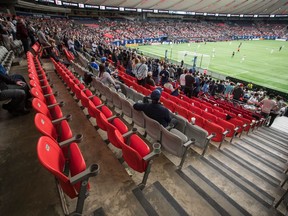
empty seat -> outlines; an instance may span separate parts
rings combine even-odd
[[[194,138],[195,140],[195,145],[203,150],[201,154],[202,155],[204,155],[207,149],[209,143],[211,139],[214,135],[207,136],[209,135],[207,131],[200,127],[196,125],[188,124],[187,124],[185,128],[185,132],[184,133],[187,137],[189,139]]]
[[[87,197],[87,192],[89,189],[89,185],[88,181],[90,177],[97,175],[99,171],[99,167],[97,164],[93,164],[86,169],[85,161],[79,148],[76,143],[70,144],[69,169],[69,176],[64,174],[63,171],[66,163],[66,159],[64,156],[62,151],[57,142],[50,138],[51,137],[43,136],[38,140],[37,147],[37,152],[38,158],[43,167],[51,173],[56,179],[59,186],[64,193],[72,199],[74,198],[78,198],[77,202],[77,206],[75,212],[72,212],[76,215],[81,215],[84,207],[84,202]]]
[[[191,145],[195,143],[195,141],[194,139],[188,140],[188,138],[183,134],[175,129],[173,129],[170,131],[165,128],[161,125],[161,134],[162,132],[161,143],[162,147],[168,152],[176,156],[181,158],[181,163],[180,161],[179,168],[181,169],[185,160],[187,152],[187,150]]]
[[[161,137],[161,127],[160,123],[153,119],[149,117],[143,112],[143,114],[145,122],[145,135],[148,135],[153,139],[157,141],[160,141]]]
[[[130,167],[134,170],[138,172],[143,173],[144,171],[144,175],[141,183],[138,185],[141,190],[145,187],[151,168],[152,163],[151,159],[156,155],[160,153],[160,152],[155,153],[154,151],[150,152],[150,148],[149,147],[138,135],[134,134],[133,134],[127,138],[125,139],[116,129],[116,138],[121,146],[122,152],[122,156],[125,161],[128,165]]]

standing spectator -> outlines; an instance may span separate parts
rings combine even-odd
[[[273,100],[274,96],[273,94],[270,94],[268,98],[269,99],[262,99],[264,100],[260,101],[261,109],[261,115],[265,118],[267,119],[272,109],[276,108],[277,105],[275,101]]]
[[[233,99],[235,100],[239,100],[237,101],[242,100],[240,99],[244,96],[243,85],[244,84],[240,84],[234,88],[233,93]]]
[[[159,59],[155,59],[153,63],[152,64],[152,76],[155,83],[157,86],[159,83],[159,76],[161,69],[161,67],[159,63]]]
[[[181,74],[179,80],[182,92],[183,90],[184,92],[185,82],[185,77],[188,72],[187,68],[186,70],[185,68],[184,73]]]
[[[11,18],[9,17],[7,17],[7,22],[8,26],[10,29],[10,31],[13,37],[13,40],[16,40],[16,27],[11,20]]]
[[[7,23],[2,19],[0,19],[0,40],[2,36],[2,38],[4,45],[7,49],[8,50],[10,50],[11,46],[11,43],[9,37],[9,28],[7,27]]]
[[[148,70],[148,66],[146,64],[146,59],[145,57],[141,57],[140,63],[136,64],[134,72],[135,76],[137,79],[137,83],[140,85],[145,86],[145,81],[147,76]]]
[[[276,106],[274,106],[270,112],[270,120],[268,124],[267,123],[267,127],[270,127],[273,123],[277,116],[279,115],[280,111],[280,110],[283,106],[283,102],[281,97],[279,96],[277,96],[276,99]]]
[[[164,69],[160,72],[159,76],[160,74],[161,80],[161,85],[164,86],[164,84],[168,82],[169,78],[169,73],[167,69],[168,69],[168,65],[166,64],[164,64]]]
[[[184,94],[190,98],[192,97],[193,91],[193,87],[195,80],[191,73],[187,73],[185,77],[185,83],[184,90]]]
[[[29,38],[28,31],[28,30],[25,24],[24,19],[22,19],[22,18],[18,20],[16,28],[17,34],[16,32],[17,38],[18,39],[20,39],[22,43],[24,48],[24,52],[27,53],[29,50],[29,43],[28,36]]]

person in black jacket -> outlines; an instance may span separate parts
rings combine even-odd
[[[172,121],[171,120],[171,118],[169,114],[169,110],[165,107],[159,102],[160,100],[161,94],[161,90],[156,89],[151,93],[150,97],[152,101],[152,103],[135,103],[133,106],[134,109],[139,111],[143,111],[147,116],[155,120],[161,124],[162,126],[166,127],[171,123],[175,126],[176,122]]]
[[[26,110],[27,101],[31,96],[29,92],[29,88],[23,77],[20,75],[14,75],[10,76],[6,74],[1,69],[0,74],[0,101],[6,100],[10,100],[9,102],[2,105],[2,108],[7,110],[11,113],[17,115],[26,114],[30,112],[27,108]]]

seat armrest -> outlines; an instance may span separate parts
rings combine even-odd
[[[109,121],[109,122],[118,117],[120,117],[120,114],[116,113],[118,114],[112,116],[106,119]]]
[[[91,165],[90,165],[87,169],[80,173],[70,178],[70,182],[72,185],[76,185],[75,184],[84,180],[88,180],[91,177],[95,176],[99,173],[100,169],[100,166],[97,164],[93,164]]]
[[[61,102],[49,105],[47,105],[48,109],[52,108],[58,105],[61,107],[63,107],[65,103],[62,101]]]
[[[223,135],[226,136],[230,131],[231,130],[227,130],[223,132]]]
[[[52,124],[56,124],[64,120],[70,121],[72,119],[72,115],[70,114],[69,114],[65,116],[54,120],[52,120]]]
[[[144,157],[143,156],[143,160],[147,162],[148,161],[149,161],[153,158],[157,156],[162,152],[160,150],[160,153],[156,153],[153,151],[151,152],[147,155]]]
[[[103,103],[97,106],[95,107],[98,109],[107,104]]]
[[[240,129],[239,125],[238,127],[237,125],[234,130],[236,132]]]
[[[137,131],[137,128],[131,128],[133,129],[129,131],[122,135],[124,139],[125,138],[126,138],[132,135],[133,133],[134,135]]]
[[[190,140],[183,144],[183,145],[185,148],[189,148],[191,145],[195,144],[196,140],[193,138],[190,139]]]
[[[74,142],[79,143],[82,141],[83,137],[83,136],[82,134],[78,134],[74,136],[69,139],[65,140],[66,141],[59,142],[59,146],[62,147],[63,147],[67,146]]]
[[[49,94],[45,94],[44,97],[47,97],[52,95],[57,96],[58,95],[58,91],[54,91],[56,92]]]
[[[211,140],[212,138],[216,136],[216,134],[215,133],[211,133],[208,137],[207,135],[207,140]]]

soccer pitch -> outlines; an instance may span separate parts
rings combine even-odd
[[[250,82],[283,92],[288,93],[288,42],[280,41],[261,40],[257,41],[239,41],[217,42],[198,43],[165,45],[155,45],[139,46],[139,51],[144,53],[144,55],[153,56],[164,57],[167,49],[167,58],[179,62],[183,59],[185,64],[192,65],[195,54],[197,55],[197,59],[196,66],[200,66],[209,70],[215,72]],[[242,44],[239,53],[237,49],[241,42]],[[281,51],[279,51],[280,46],[283,46]],[[232,57],[233,50],[236,54]]]

